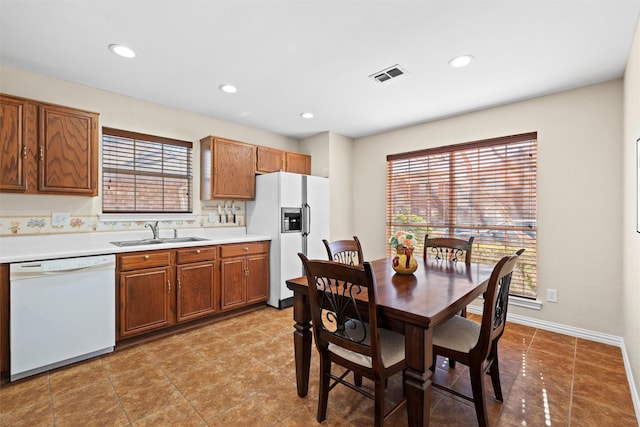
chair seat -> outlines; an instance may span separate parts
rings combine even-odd
[[[384,367],[390,367],[402,361],[405,357],[405,336],[386,329],[379,328],[379,332],[381,349],[381,356]],[[372,358],[349,350],[339,346],[329,343],[328,348],[329,351],[343,358],[360,365],[368,368],[372,368]],[[369,345],[371,336],[367,333],[364,343]],[[363,333],[354,333],[355,336],[361,336]],[[364,327],[368,330],[368,324],[364,322]]]
[[[441,325],[434,329],[433,334],[433,345],[457,351],[463,353],[467,353],[477,344],[480,333],[481,325],[478,323],[458,315],[456,315]]]

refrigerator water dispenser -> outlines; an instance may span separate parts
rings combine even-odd
[[[302,208],[281,208],[281,217],[282,221],[281,226],[281,233],[294,233],[302,231]]]

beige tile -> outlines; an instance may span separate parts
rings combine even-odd
[[[206,420],[209,426],[223,427],[238,426],[267,427],[274,426],[280,421],[265,410],[262,406],[251,400],[249,400],[236,406],[230,408],[220,416]]]
[[[317,351],[313,345],[308,395],[303,398],[298,397],[295,379],[292,308],[278,310],[269,307],[144,344],[13,383],[0,385],[0,426],[162,426],[166,425],[195,426],[318,426],[316,419],[319,367]],[[489,377],[485,379],[490,425],[508,427],[525,425],[532,426],[555,425],[577,427],[597,425],[637,425],[620,348],[509,323],[499,345],[500,368],[504,402],[495,401]],[[330,394],[327,418],[323,426],[370,426],[373,421],[373,401],[339,384]],[[431,401],[431,426],[476,426],[474,407],[471,402],[434,389]],[[463,391],[470,391],[467,368],[461,364],[450,370],[445,359],[439,358],[432,379]],[[402,399],[402,377],[397,376],[390,379],[386,392],[387,409]],[[407,413],[404,407],[385,424],[390,427],[407,425]],[[372,391],[372,383],[365,379],[363,384]]]
[[[573,398],[571,414],[571,427],[578,427],[605,426],[628,427],[637,427],[638,421],[633,412],[619,410],[616,405],[610,404],[615,401],[613,398],[604,404],[576,396]]]
[[[49,400],[44,401],[40,401],[30,405],[26,403],[19,404],[15,404],[10,408],[2,405],[2,401],[0,401],[0,426],[15,427],[21,426],[30,427],[48,427],[54,425],[53,413],[51,408],[51,404]]]

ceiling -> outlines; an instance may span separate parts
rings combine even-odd
[[[327,130],[353,138],[622,77],[640,10],[639,0],[173,0],[0,0],[0,62],[9,66],[300,139]],[[381,84],[369,76],[397,64],[407,73]],[[135,59],[117,57],[107,47],[113,43],[126,44],[138,53]],[[452,68],[447,61],[460,54],[474,55],[474,61],[466,68]],[[224,93],[217,88],[227,82],[239,88],[236,94]],[[314,113],[312,120],[299,117],[305,110]]]

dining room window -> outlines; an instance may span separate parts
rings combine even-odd
[[[103,127],[102,132],[102,151],[103,189],[102,193],[103,213],[192,213],[192,143],[168,138]]]
[[[452,237],[464,239],[474,236],[472,262],[494,264],[505,255],[512,254],[521,247],[526,249],[512,280],[510,291],[512,295],[535,299],[537,294],[537,132],[516,135],[391,155],[387,156],[387,239],[398,230],[413,231],[418,237],[418,247],[416,253],[422,254],[425,234],[431,237]]]

